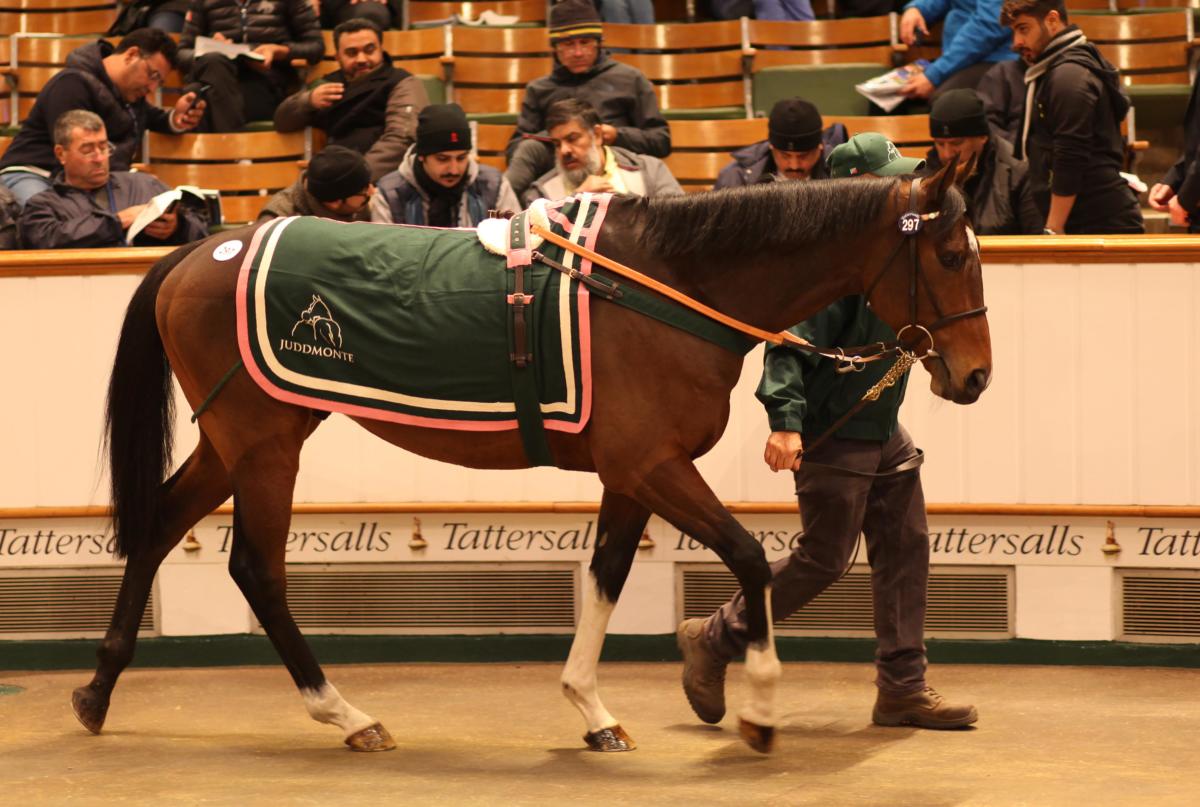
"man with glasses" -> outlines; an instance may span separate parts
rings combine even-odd
[[[165,32],[149,28],[133,31],[115,46],[103,40],[77,48],[68,55],[65,69],[53,76],[39,93],[31,111],[0,162],[0,182],[9,189],[22,207],[30,197],[51,187],[51,177],[59,168],[53,137],[55,122],[67,111],[78,109],[94,111],[103,121],[109,137],[115,148],[110,160],[113,170],[128,170],[146,130],[174,134],[195,128],[206,107],[190,93],[183,95],[170,111],[153,105],[149,99],[175,65],[176,45]]]
[[[554,153],[546,139],[545,117],[550,106],[557,101],[571,97],[585,102],[597,111],[601,119],[604,144],[660,158],[670,154],[670,131],[660,112],[652,85],[639,70],[612,60],[601,48],[602,25],[600,17],[590,0],[564,0],[550,8],[549,36],[556,63],[550,75],[535,80],[527,85],[516,132],[507,149],[509,164],[506,176],[519,198],[537,177],[554,168]]]
[[[345,222],[370,220],[369,203],[375,192],[368,165],[362,154],[343,146],[329,145],[312,158],[308,167],[292,186],[275,194],[259,214],[258,221],[262,222],[272,218],[299,215],[315,216]]]
[[[109,140],[104,121],[94,112],[73,109],[60,116],[54,127],[54,153],[62,168],[51,188],[32,197],[25,205],[20,221],[21,241],[26,248],[37,249],[110,247],[126,245],[126,233],[152,198],[168,189],[162,182],[149,174],[110,170],[110,160],[117,148]],[[132,246],[178,245],[208,236],[206,225],[197,213],[187,206],[176,205],[148,224],[136,237]]]

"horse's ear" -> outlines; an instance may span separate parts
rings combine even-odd
[[[925,204],[926,212],[932,212],[940,209],[946,194],[955,183],[958,164],[958,160],[956,156],[925,180]]]
[[[955,184],[961,189],[973,173],[980,157],[976,154],[972,154],[967,161],[961,164],[956,171],[955,180]]]

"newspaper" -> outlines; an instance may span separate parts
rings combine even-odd
[[[210,227],[221,223],[219,200],[219,191],[199,188],[194,186],[185,185],[158,194],[148,201],[126,231],[126,243],[132,244],[135,238],[150,224],[159,218],[187,196],[192,197],[208,212]],[[214,208],[216,212],[214,219],[213,214]]]
[[[242,57],[259,61],[265,61],[265,57],[261,54],[257,53],[247,44],[219,40],[204,36],[197,36],[195,40],[195,56],[199,57],[213,53],[219,54],[231,59]]]
[[[900,91],[911,75],[915,72],[922,72],[929,66],[929,60],[921,59],[909,65],[897,68],[855,86],[855,90],[888,113],[891,112],[907,98]]]

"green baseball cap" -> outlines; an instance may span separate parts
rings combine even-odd
[[[891,176],[914,173],[925,166],[924,159],[903,157],[892,142],[882,135],[874,132],[859,134],[833,149],[828,158],[829,174],[834,178],[845,178],[870,174],[881,176]]]

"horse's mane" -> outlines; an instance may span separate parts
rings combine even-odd
[[[793,251],[804,244],[848,237],[875,225],[900,182],[898,177],[854,179],[776,182],[701,194],[643,199],[638,202],[644,229],[640,243],[651,253],[666,257],[730,255],[750,249]],[[962,196],[955,191],[946,194],[936,226],[939,236],[966,212]]]

